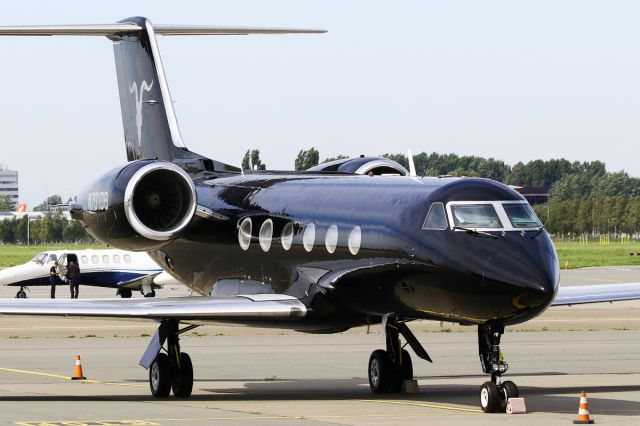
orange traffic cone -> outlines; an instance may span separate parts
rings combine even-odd
[[[575,424],[595,424],[594,420],[590,419],[590,415],[586,393],[584,390],[581,393],[579,408],[577,419],[572,422]]]
[[[85,380],[86,378],[85,376],[84,378],[81,362],[80,355],[77,355],[75,365],[74,376],[70,378],[73,380]]]

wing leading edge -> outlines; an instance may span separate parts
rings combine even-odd
[[[86,300],[70,299],[66,300],[54,299],[0,299],[0,314],[7,315],[83,316],[90,317],[140,318],[153,319],[206,320],[235,320],[242,321],[299,319],[305,316],[307,312],[306,306],[296,298],[284,295],[269,294],[267,295],[253,295],[229,297],[210,297],[200,296],[154,299],[131,299],[127,300],[117,299]]]
[[[585,285],[560,287],[552,306],[557,306],[578,304],[619,301],[640,299],[640,283],[623,283],[619,284]]]
[[[115,24],[62,25],[38,25],[16,26],[0,26],[0,35],[11,36],[110,36],[118,34],[124,34],[137,32],[143,30],[143,26],[132,23],[119,23]],[[262,34],[296,34],[325,33],[327,30],[319,29],[284,28],[229,27],[223,26],[164,25],[153,25],[155,33],[159,35],[239,35]]]

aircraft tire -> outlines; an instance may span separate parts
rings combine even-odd
[[[499,403],[499,412],[506,412],[507,403],[509,398],[519,398],[519,390],[517,386],[514,382],[510,381],[504,381],[499,389],[501,392],[501,397]]]
[[[391,388],[393,376],[393,366],[388,353],[384,350],[376,350],[372,352],[369,360],[368,369],[368,377],[371,390],[375,393],[388,393]]]
[[[26,292],[21,288],[16,294],[16,298],[27,298]]]
[[[501,398],[502,397],[501,393],[498,389],[497,385],[491,381],[487,381],[481,386],[480,391],[480,405],[483,412],[488,413],[493,413],[497,411],[499,407]]]
[[[172,386],[173,394],[177,397],[186,398],[191,395],[193,386],[193,369],[192,362],[189,355],[183,352],[180,355],[180,368],[175,371]]]
[[[149,370],[149,382],[152,395],[158,398],[165,398],[169,396],[171,390],[172,378],[172,374],[170,362],[168,356],[163,353],[158,353]]]
[[[401,356],[402,362],[399,369],[399,374],[394,372],[394,375],[390,390],[391,393],[402,393],[402,385],[404,380],[409,380],[413,379],[413,370],[412,361],[409,352],[402,348],[402,354]]]
[[[132,297],[132,293],[131,289],[126,288],[122,288],[118,290],[117,294],[119,294],[121,298],[130,298]]]
[[[148,293],[144,294],[144,296],[145,298],[150,297],[155,297],[156,294],[154,289],[153,289]]]

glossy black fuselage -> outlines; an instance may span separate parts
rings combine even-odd
[[[423,230],[422,226],[431,202],[505,200],[523,200],[522,196],[505,185],[484,179],[420,178],[322,174],[264,174],[208,176],[195,179],[198,205],[206,207],[211,214],[195,216],[187,229],[176,239],[150,253],[163,268],[201,294],[223,296],[242,294],[282,293],[299,298],[310,308],[309,314],[292,328],[331,331],[379,321],[385,313],[404,319],[418,318],[477,324],[494,321],[510,324],[525,321],[543,312],[553,300],[558,284],[557,255],[545,231],[496,232],[493,237],[456,230]],[[246,251],[240,244],[240,224],[248,218],[251,222],[251,237]],[[260,229],[266,220],[272,221],[272,237],[260,244]],[[287,249],[283,247],[281,235],[286,226],[293,226],[292,245]],[[349,248],[349,238],[356,227],[361,231],[359,249]],[[304,247],[305,232],[312,223],[315,233]]]

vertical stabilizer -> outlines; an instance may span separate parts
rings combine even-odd
[[[148,19],[143,17],[131,17],[114,24],[58,25],[0,26],[0,36],[106,36],[113,42],[117,76],[127,155],[129,161],[141,159],[157,159],[173,162],[189,172],[208,171],[227,171],[240,172],[239,168],[201,156],[188,150],[183,144],[157,45],[155,34],[170,35],[224,35],[321,33],[326,31],[308,29],[168,25],[158,25],[154,27]]]
[[[127,157],[129,161],[156,158],[162,160],[173,161],[179,159],[202,158],[188,151],[182,141],[157,45],[153,27],[147,18],[135,17],[120,21],[124,24],[131,23],[140,27],[139,31],[114,35],[109,37],[113,43]]]

